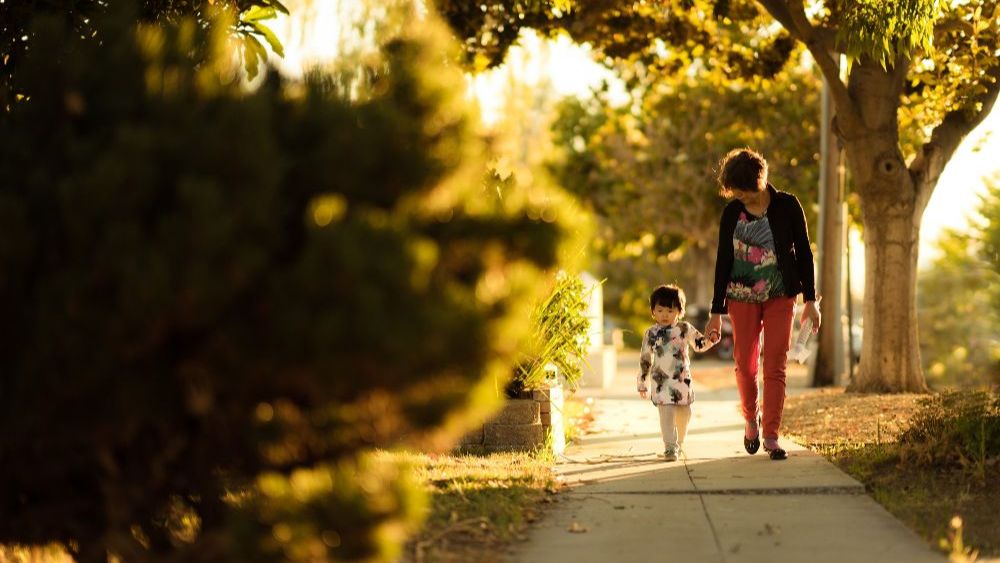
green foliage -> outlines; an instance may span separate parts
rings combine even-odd
[[[996,174],[991,178],[986,178],[987,190],[981,197],[979,212],[981,218],[976,229],[978,248],[978,257],[989,269],[990,282],[983,286],[990,297],[990,305],[993,311],[1000,311],[1000,174]]]
[[[930,49],[937,1],[933,0],[861,0],[863,1],[827,2],[830,18],[839,22],[837,29],[837,41],[850,59],[868,57],[880,63],[884,69],[894,65],[898,56],[907,55],[916,51]]]
[[[249,79],[253,79],[259,74],[259,64],[268,62],[267,50],[261,41],[265,41],[274,53],[280,57],[284,57],[284,48],[277,36],[264,22],[278,17],[278,13],[288,15],[288,9],[278,0],[257,0],[257,2],[240,11],[235,29],[242,42],[241,54]]]
[[[1000,385],[1000,269],[996,256],[1000,218],[1000,182],[993,178],[989,183],[980,205],[980,220],[975,222],[970,233],[946,230],[936,245],[939,255],[930,266],[919,274],[917,303],[920,326],[921,355],[930,383],[936,387],[994,385]]]
[[[609,65],[627,61],[639,70],[627,74],[629,84],[647,74],[686,74],[690,69],[718,72],[730,79],[771,78],[798,60],[795,39],[761,7],[762,3],[750,0],[689,0],[682,2],[586,2],[575,0],[495,0],[473,3],[456,0],[438,1],[451,28],[465,41],[466,59],[471,68],[478,69],[499,64],[522,28],[531,28],[549,36],[567,32],[577,43],[592,45],[600,59]],[[856,1],[826,0],[810,6],[808,21],[819,36],[830,38],[828,49],[875,60],[885,69],[907,59],[905,86],[898,105],[899,135],[905,162],[911,160],[949,112],[960,111],[970,118],[982,109],[984,96],[995,85],[1000,45],[1000,8],[995,1],[937,2],[930,0],[874,0]],[[801,2],[770,1],[782,11],[801,9]]]
[[[529,359],[517,365],[511,385],[517,389],[541,389],[546,387],[549,376],[548,367],[553,364],[569,386],[574,386],[582,376],[582,362],[586,355],[589,343],[590,320],[586,315],[588,309],[590,293],[579,276],[560,271],[555,277],[549,294],[536,305],[531,317],[533,336]]]
[[[277,561],[393,558],[404,533],[420,521],[423,494],[402,465],[384,465],[367,451],[402,444],[443,448],[492,411],[494,379],[509,376],[519,345],[528,337],[527,315],[538,294],[539,267],[554,268],[561,227],[548,207],[499,198],[484,189],[486,143],[474,133],[464,102],[462,75],[446,64],[452,48],[433,15],[378,43],[383,73],[364,98],[350,98],[321,76],[292,84],[271,73],[257,91],[244,91],[227,42],[230,30],[185,19],[177,25],[134,25],[134,19],[115,13],[91,22],[103,40],[80,38],[62,18],[39,18],[14,83],[34,95],[0,115],[0,332],[0,427],[0,460],[0,544],[67,544],[81,561],[104,561],[108,550],[126,561]]]
[[[983,1],[962,2],[939,2],[934,18],[933,47],[913,51],[906,86],[901,101],[899,114],[902,149],[907,158],[918,153],[920,145],[930,140],[930,132],[950,112],[958,112],[964,116],[973,116],[982,110],[984,94],[994,81],[1000,61],[995,54],[1000,47],[1000,10],[995,2]]]
[[[261,559],[261,551],[274,553],[274,561],[313,561],[333,557],[337,560],[366,560],[376,553],[383,560],[397,560],[409,530],[400,524],[419,521],[427,509],[427,500],[422,490],[423,485],[414,474],[414,465],[404,458],[397,459],[377,453],[368,453],[355,460],[342,460],[335,464],[298,469],[289,474],[270,472],[258,476],[254,493],[235,514],[229,528],[233,538],[232,561],[252,561]]]
[[[59,18],[67,27],[67,32],[78,34],[83,38],[101,42],[103,38],[95,24],[109,8],[128,11],[129,16],[141,22],[165,22],[178,23],[186,18],[193,18],[203,29],[215,18],[225,18],[232,23],[228,27],[235,38],[241,42],[240,56],[251,80],[257,75],[260,64],[267,62],[267,52],[260,40],[265,41],[278,56],[283,56],[283,47],[273,32],[264,22],[288,11],[280,0],[133,0],[111,3],[100,0],[6,0],[4,4],[3,24],[0,28],[0,109],[7,107],[17,99],[32,96],[33,92],[13,86],[24,59],[37,40],[33,20],[41,16]]]
[[[600,55],[611,59],[637,61],[658,72],[675,72],[686,69],[695,59],[704,66],[725,72],[730,77],[759,75],[770,77],[782,69],[792,52],[795,43],[787,33],[769,27],[766,15],[755,2],[748,0],[691,0],[683,2],[588,2],[577,0],[494,0],[474,3],[461,0],[438,0],[437,4],[446,20],[458,36],[465,40],[465,63],[475,71],[501,64],[510,46],[515,43],[522,29],[530,28],[550,36],[568,32],[576,42],[593,46]]]
[[[920,408],[912,420],[910,427],[899,436],[900,459],[919,464],[943,467],[959,467],[976,472],[984,472],[986,462],[1000,455],[1000,397],[987,391],[975,390],[965,390],[934,395],[921,401]]]
[[[563,103],[553,128],[556,145],[563,148],[550,164],[556,179],[592,207],[600,222],[592,247],[600,260],[599,275],[607,279],[604,295],[608,309],[641,325],[649,323],[647,298],[652,287],[674,281],[686,289],[691,306],[707,306],[707,299],[698,300],[698,286],[710,292],[720,213],[727,201],[720,197],[713,173],[719,160],[730,147],[751,146],[763,151],[771,166],[771,180],[778,188],[797,194],[804,203],[809,223],[814,225],[816,210],[807,202],[814,201],[818,177],[818,82],[812,74],[795,68],[766,81],[734,82],[713,71],[677,79],[669,75],[649,76],[644,87],[633,90],[633,103],[616,107],[602,90],[588,100],[569,99]]]
[[[438,0],[435,5],[460,39],[464,42],[463,59],[467,66],[477,71],[498,65],[503,61],[507,51],[516,41],[522,28],[543,29],[561,15],[553,2],[533,0],[528,2],[492,2],[488,4],[463,1]]]

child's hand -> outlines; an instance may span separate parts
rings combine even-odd
[[[639,394],[642,399],[646,399],[647,397],[647,391],[643,390],[638,392],[640,393]]]
[[[709,341],[715,344],[719,342],[721,338],[719,331],[713,329],[709,332],[708,337]]]

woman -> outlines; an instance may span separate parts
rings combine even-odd
[[[745,425],[744,447],[751,455],[758,451],[762,426],[764,448],[772,460],[783,460],[788,456],[777,442],[785,395],[785,374],[795,299],[801,292],[806,303],[799,322],[812,319],[814,332],[820,328],[820,315],[816,302],[813,259],[802,206],[794,195],[777,190],[769,184],[767,161],[758,153],[749,149],[736,149],[729,152],[721,162],[718,179],[722,194],[733,199],[726,207],[721,217],[713,300],[711,314],[705,333],[711,337],[713,331],[721,335],[722,316],[728,313],[733,327],[735,371]],[[758,399],[757,382],[760,335],[763,330],[763,417],[758,419]]]

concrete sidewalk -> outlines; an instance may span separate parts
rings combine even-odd
[[[651,561],[708,562],[940,562],[946,560],[865,494],[863,486],[821,457],[788,440],[781,441],[790,458],[780,462],[771,461],[762,450],[751,457],[742,448],[743,425],[734,388],[707,390],[697,387],[699,364],[693,366],[697,396],[683,457],[674,463],[656,458],[663,449],[656,409],[633,392],[637,359],[624,356],[613,389],[580,391],[578,395],[593,397],[596,416],[594,431],[569,448],[556,470],[570,487],[530,532],[527,542],[515,547],[510,560],[519,562],[622,563]],[[732,369],[718,364],[714,369]]]

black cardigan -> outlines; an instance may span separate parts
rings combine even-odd
[[[773,234],[778,268],[787,297],[794,297],[801,293],[806,301],[815,301],[814,263],[803,210],[797,198],[792,194],[777,190],[768,183],[767,189],[771,197],[766,214]],[[740,200],[734,200],[724,209],[720,223],[713,301],[711,309],[712,313],[726,314],[728,310],[726,294],[734,259],[733,235],[740,213],[747,210]]]

